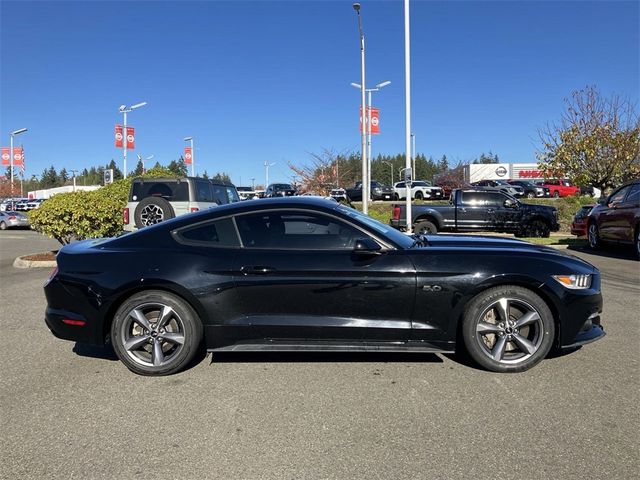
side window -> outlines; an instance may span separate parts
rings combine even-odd
[[[608,201],[609,205],[614,205],[622,202],[630,188],[629,186],[622,188],[613,194]]]
[[[486,201],[485,205],[488,206],[495,207],[499,207],[503,206],[504,202],[507,198],[507,197],[498,193],[490,193],[486,194]]]
[[[227,218],[185,228],[179,231],[178,234],[179,239],[185,243],[207,246],[222,247],[239,247],[239,242],[236,231],[231,218]]]
[[[211,185],[213,192],[213,201],[217,203],[218,205],[222,205],[230,203],[228,197],[227,191],[225,186],[219,185]]]
[[[637,184],[632,185],[629,193],[626,198],[625,203],[637,206],[640,206],[640,183],[635,183]]]
[[[210,202],[214,201],[212,196],[210,183],[206,181],[196,181],[196,201],[201,202]]]
[[[357,229],[332,218],[313,212],[283,212],[269,212],[236,216],[236,220],[243,244],[247,248],[298,249],[323,250],[351,249],[357,239],[367,236]]]
[[[468,206],[481,206],[485,205],[486,201],[486,195],[481,192],[462,192],[461,199],[461,204]]]

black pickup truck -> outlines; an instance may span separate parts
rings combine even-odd
[[[457,189],[452,191],[449,204],[437,206],[425,205],[412,205],[413,230],[417,233],[460,232],[488,231],[513,233],[517,236],[534,237],[548,237],[551,231],[558,231],[557,209],[553,207],[527,204],[520,202],[512,196],[499,191]],[[405,205],[395,205],[393,209],[393,214],[390,225],[401,230],[406,229]]]
[[[394,200],[394,192],[393,188],[376,181],[371,181],[370,193],[372,200]],[[362,183],[357,181],[354,188],[346,189],[346,195],[350,201],[362,201]]]

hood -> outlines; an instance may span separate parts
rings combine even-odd
[[[466,250],[476,250],[481,249],[500,250],[505,253],[512,252],[527,252],[560,256],[565,258],[569,258],[587,268],[597,271],[594,266],[574,255],[569,254],[566,250],[557,249],[547,246],[533,244],[522,240],[488,236],[435,234],[437,235],[423,235],[429,245],[417,248],[427,250],[431,248],[462,248]]]

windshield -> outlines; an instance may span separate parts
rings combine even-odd
[[[413,240],[409,236],[405,235],[392,227],[370,217],[357,210],[339,205],[336,210],[350,218],[357,223],[363,224],[379,233],[384,237],[402,248],[410,248],[413,244]]]

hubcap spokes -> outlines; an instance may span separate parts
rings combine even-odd
[[[522,300],[504,297],[497,300],[484,310],[476,325],[476,340],[485,354],[494,361],[509,364],[515,364],[524,361],[536,352],[542,343],[543,335],[543,326],[541,317],[535,308]]]
[[[155,205],[148,205],[142,210],[141,214],[141,218],[142,224],[146,226],[158,223],[164,221],[164,212],[159,206]]]
[[[127,355],[137,363],[146,366],[160,367],[169,364],[180,352],[185,342],[184,331],[184,325],[179,315],[168,305],[154,303],[141,305],[131,310],[122,325],[120,333],[122,343]]]

